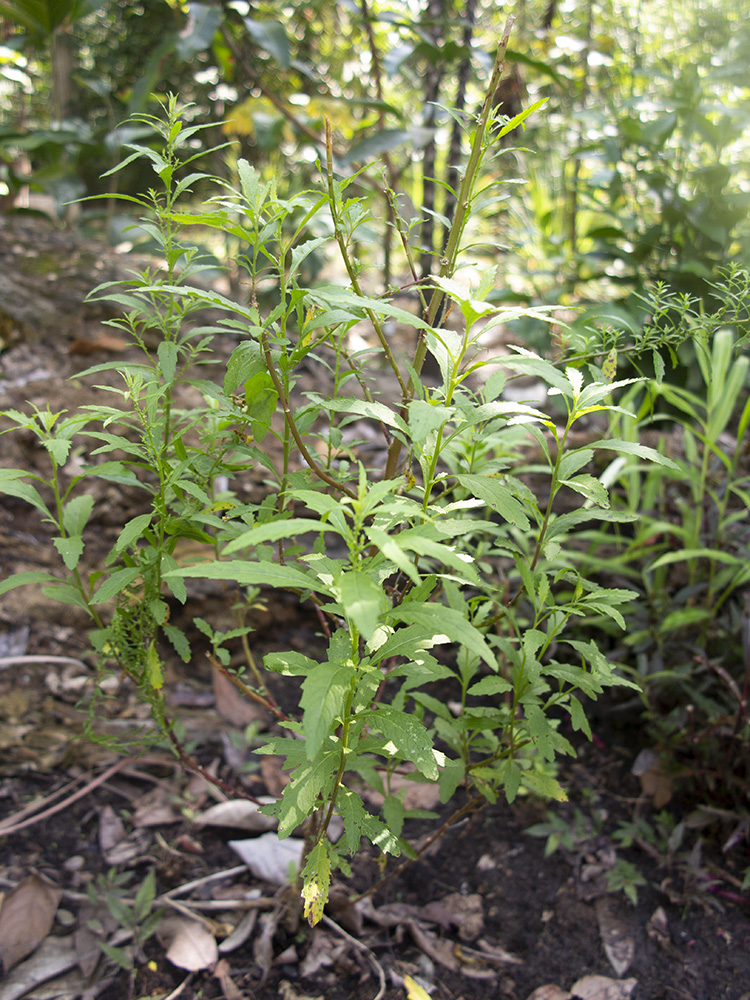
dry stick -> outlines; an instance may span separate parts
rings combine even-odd
[[[329,917],[323,913],[322,921],[354,947],[365,955],[377,974],[379,982],[379,990],[373,1000],[382,1000],[386,990],[386,980],[384,971],[373,952],[361,942],[351,935]]]
[[[237,785],[230,784],[217,776],[213,775],[203,767],[186,751],[173,731],[174,727],[165,717],[165,723],[162,728],[166,733],[182,766],[187,770],[197,774],[210,784],[232,797],[250,801],[257,805],[262,805],[259,799]]]
[[[506,52],[514,18],[508,17],[499,45],[493,70],[475,131],[466,171],[460,187],[456,212],[450,231],[439,273],[439,277],[449,277],[454,270],[460,242],[467,219],[474,183],[483,151],[485,137],[493,105],[494,96],[504,69]],[[394,438],[389,452],[384,475],[385,480],[394,477],[399,460],[402,445],[398,438]],[[446,294],[438,287],[432,293],[426,321],[430,327],[435,323]],[[423,331],[420,335],[413,362],[413,369],[419,376],[427,353],[427,342]],[[413,398],[414,387],[410,376],[401,412],[402,419],[408,419],[407,403]]]
[[[138,757],[132,756],[117,761],[96,778],[91,781],[63,801],[21,822],[11,823],[7,821],[0,822],[0,836],[6,836],[15,833],[62,811],[75,802],[84,797],[123,767],[136,761]]]
[[[256,692],[242,681],[240,677],[232,673],[214,657],[210,652],[206,654],[213,667],[235,686],[244,696],[260,705],[279,720],[285,722],[290,721],[288,716],[284,713],[274,704]]]
[[[51,656],[37,654],[33,655],[20,655],[16,656],[0,657],[0,669],[5,669],[14,665],[31,664],[70,664],[78,666],[88,671],[90,669],[84,662],[79,659],[63,656]]]
[[[429,836],[416,853],[415,858],[409,858],[397,866],[389,873],[381,878],[369,888],[353,898],[350,902],[355,903],[359,900],[374,894],[395,877],[399,875],[423,855],[430,846],[437,840],[452,826],[465,816],[478,811],[487,804],[487,800],[480,796],[475,796],[452,814],[441,826],[438,830]]]

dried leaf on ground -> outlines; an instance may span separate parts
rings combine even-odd
[[[259,920],[259,933],[254,940],[253,949],[253,957],[261,972],[260,986],[265,983],[273,961],[273,939],[283,912],[282,907],[278,908],[269,913],[263,914]]]
[[[225,1000],[247,1000],[247,995],[237,987],[231,977],[231,972],[230,967],[226,959],[220,959],[218,962],[214,971],[214,975],[218,980],[222,990]]]
[[[232,725],[242,728],[257,722],[263,722],[268,723],[268,714],[262,707],[245,697],[224,673],[212,666],[212,683],[216,709],[221,716]]]
[[[157,787],[142,796],[134,802],[133,825],[138,828],[166,825],[179,822],[182,818],[172,805],[171,798],[173,793],[162,787]]]
[[[40,943],[50,932],[62,893],[61,889],[46,882],[35,873],[23,880],[6,895],[0,910],[0,959],[6,972],[37,948]]]
[[[298,838],[288,838],[281,841],[276,833],[266,833],[259,837],[238,841],[230,841],[229,845],[249,868],[256,878],[281,885],[289,880],[290,866],[297,870],[301,863],[304,841]]]
[[[447,930],[452,925],[458,928],[458,933],[461,940],[467,942],[476,940],[483,931],[484,919],[482,899],[479,894],[462,895],[458,893],[452,893],[439,900],[428,904],[422,908],[421,915],[424,919],[434,921]]]
[[[34,955],[17,966],[0,984],[0,1000],[18,1000],[39,985],[73,968],[77,963],[77,957],[71,936],[69,936],[65,938],[49,937],[39,946]]]
[[[304,978],[313,977],[321,968],[329,968],[333,966],[344,947],[340,942],[334,941],[330,933],[316,928],[310,935],[309,944],[305,957],[300,966],[300,975]]]
[[[234,929],[219,945],[219,952],[222,954],[228,954],[240,947],[247,941],[253,932],[258,918],[258,910],[249,910],[242,918]]]
[[[575,1000],[628,1000],[635,988],[638,981],[633,978],[626,980],[615,980],[607,977],[596,975],[590,975],[578,980],[571,988],[571,997]]]
[[[100,811],[98,836],[100,849],[105,856],[126,838],[126,831],[122,821],[113,808],[107,805]]]
[[[605,953],[613,969],[618,977],[623,976],[633,962],[635,947],[634,941],[630,933],[628,923],[616,901],[610,897],[603,897],[596,900],[595,907],[600,934]]]
[[[284,758],[274,755],[265,755],[260,757],[260,773],[269,795],[276,797],[280,797],[284,789],[291,779],[288,773],[283,770]]]
[[[394,795],[398,792],[403,790],[402,798],[403,806],[407,811],[417,809],[433,810],[440,805],[440,790],[436,783],[410,780],[419,778],[419,773],[415,768],[412,774],[395,774],[390,777],[388,785],[391,794]],[[374,806],[380,808],[384,801],[384,796],[369,787],[366,791],[367,800]]]
[[[657,942],[662,948],[668,948],[671,944],[671,939],[668,926],[667,916],[664,908],[660,906],[654,912],[647,923],[646,928],[647,935],[653,940]]]
[[[260,804],[270,804],[276,801],[272,796],[262,796],[257,803],[247,800],[231,800],[217,803],[206,810],[195,818],[194,822],[200,826],[228,827],[261,833],[273,830],[278,826],[278,819],[258,812]]]
[[[527,998],[527,1000],[571,1000],[571,992],[562,990],[559,986],[552,984],[545,984],[534,990]]]
[[[218,959],[218,950],[215,938],[201,923],[186,917],[176,916],[162,919],[157,928],[157,938],[166,950],[166,957],[174,965],[188,971],[196,971],[213,967]]]
[[[279,985],[278,989],[280,1000],[325,1000],[324,996],[312,996],[307,994],[297,993],[291,983],[286,980],[282,980]]]
[[[69,355],[87,355],[100,352],[119,353],[125,352],[132,345],[125,339],[102,330],[97,336],[95,340],[79,337],[72,341],[68,349]]]

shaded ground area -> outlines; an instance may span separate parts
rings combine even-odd
[[[431,845],[427,838],[457,806],[440,807],[431,788],[403,777],[406,808],[436,813],[439,818],[408,820],[404,833],[422,854],[417,861],[370,893],[397,865],[365,854],[354,861],[351,877],[340,882],[327,921],[313,931],[289,918],[288,857],[249,801],[234,804],[202,777],[185,774],[159,745],[127,758],[78,739],[95,677],[87,656],[86,621],[74,610],[25,588],[0,597],[0,891],[7,896],[0,919],[0,955],[8,970],[0,982],[0,1000],[23,997],[147,997],[366,1000],[431,996],[437,1000],[564,1000],[575,995],[583,1000],[747,1000],[750,988],[750,921],[741,878],[750,860],[744,847],[720,854],[735,828],[714,823],[706,840],[686,826],[679,845],[673,830],[695,812],[689,775],[682,775],[665,807],[653,808],[657,789],[631,772],[643,745],[640,718],[611,701],[594,711],[594,738],[563,771],[571,801],[549,814],[546,805],[524,798],[511,807],[500,802],[462,820]],[[279,793],[286,779],[276,759],[255,753],[271,723],[216,676],[199,644],[187,668],[165,649],[170,708],[185,728],[185,740],[202,767],[255,798]],[[28,403],[70,410],[89,402],[103,376],[78,378],[76,373],[121,351],[95,317],[33,343],[20,339],[1,356],[0,408],[24,408]],[[254,612],[253,652],[258,660],[271,649],[315,649],[318,625],[314,614],[290,596],[267,594]],[[0,564],[2,576],[22,570],[58,567],[48,534],[20,501],[5,497],[0,504]],[[97,512],[84,557],[92,568],[105,557],[121,525],[137,513],[141,497],[99,482]],[[115,675],[98,710],[98,730],[119,740],[147,718],[132,689]],[[200,614],[221,629],[236,625],[221,585],[208,583],[174,616]],[[41,470],[46,455],[28,436],[17,434],[0,437],[0,465]],[[280,705],[293,706],[296,692],[275,676],[268,682]],[[612,833],[635,829],[630,847],[618,847]],[[154,935],[145,936],[152,911],[164,911]],[[551,835],[561,844],[549,858],[543,852]],[[247,485],[249,498],[261,489],[260,479]],[[612,888],[618,879],[637,901]],[[126,958],[135,944],[132,976]],[[51,980],[34,993],[34,980]]]

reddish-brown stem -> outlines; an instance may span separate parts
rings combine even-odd
[[[452,814],[434,833],[430,835],[417,852],[415,858],[410,858],[402,862],[391,871],[380,879],[369,888],[352,899],[352,903],[376,893],[386,884],[394,878],[398,876],[416,860],[420,858],[434,842],[438,840],[450,827],[466,816],[483,808],[488,801],[481,796],[475,796]]]

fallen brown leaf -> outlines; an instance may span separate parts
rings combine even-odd
[[[62,893],[61,889],[48,883],[36,874],[32,874],[23,880],[5,896],[0,913],[0,958],[6,973],[16,964],[36,949],[50,931]]]
[[[646,928],[647,934],[651,939],[655,941],[663,948],[668,948],[671,944],[667,917],[664,908],[660,906],[654,912],[647,923]]]
[[[568,991],[563,991],[559,986],[552,984],[546,984],[537,988],[528,996],[527,1000],[571,1000],[571,993]]]
[[[306,994],[297,993],[291,984],[286,980],[282,980],[279,985],[278,989],[281,1000],[325,1000],[324,996],[319,996],[313,997]]]
[[[268,714],[263,708],[244,696],[226,675],[212,666],[212,683],[215,701],[215,707],[219,714],[232,725],[242,728],[259,721],[268,721]]]
[[[237,853],[257,878],[281,885],[287,882],[291,865],[299,870],[304,844],[303,839],[291,837],[281,841],[276,833],[269,832],[258,837],[229,842],[229,846]]]
[[[622,914],[621,909],[611,897],[603,897],[596,900],[595,907],[600,934],[605,953],[613,969],[618,977],[623,976],[633,962],[635,947],[634,940],[630,934],[628,924]]]
[[[628,1000],[636,986],[638,981],[633,978],[626,980],[614,980],[607,977],[596,975],[590,975],[578,980],[571,988],[570,996],[576,1000]]]
[[[70,355],[87,355],[101,351],[105,351],[113,353],[121,353],[127,350],[131,345],[124,339],[115,335],[103,332],[97,335],[96,340],[89,340],[85,338],[78,338],[72,341],[68,349]]]
[[[289,774],[282,769],[283,762],[283,758],[273,755],[265,755],[260,757],[260,773],[269,795],[276,797],[280,797],[285,787],[291,781]]]
[[[214,971],[214,975],[218,980],[224,995],[225,1000],[246,1000],[246,994],[239,989],[231,978],[229,965],[226,959],[220,959],[218,962]]]
[[[44,941],[30,958],[16,966],[10,974],[4,978],[0,987],[0,997],[4,1000],[19,1000],[40,985],[72,969],[77,963],[76,953],[70,936],[63,938],[51,936]]]
[[[276,802],[275,798],[268,796],[263,796],[257,803],[246,800],[231,800],[217,803],[194,818],[195,825],[235,828],[258,833],[271,831],[276,829],[278,825],[278,818],[267,816],[259,812],[259,804],[270,804]]]
[[[435,922],[446,929],[453,925],[457,927],[460,939],[465,942],[474,941],[483,932],[484,920],[482,898],[477,894],[462,895],[458,893],[452,893],[440,900],[428,904],[423,907],[420,915],[424,918]]]
[[[107,805],[100,811],[98,837],[100,850],[106,856],[110,851],[124,840],[126,836],[124,824],[111,806]]]
[[[218,950],[215,938],[200,922],[184,917],[165,917],[159,924],[156,932],[158,940],[166,950],[166,957],[174,965],[188,971],[196,971],[213,967],[218,960]]]

